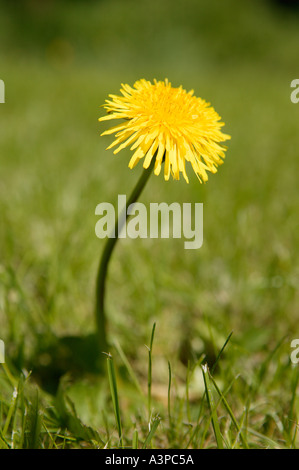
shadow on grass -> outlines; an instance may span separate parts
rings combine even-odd
[[[104,362],[105,356],[99,348],[97,335],[92,334],[85,336],[67,336],[59,338],[53,335],[49,336],[38,336],[36,351],[28,361],[25,361],[26,369],[30,371],[33,379],[37,382],[40,387],[50,394],[56,394],[62,377],[67,374],[75,378],[81,377],[87,375],[101,375],[105,373]]]

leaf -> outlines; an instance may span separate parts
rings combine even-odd
[[[64,426],[72,433],[74,437],[86,441],[95,441],[103,446],[104,444],[96,430],[82,423],[76,412],[75,406],[71,399],[67,395],[65,389],[65,385],[62,380],[59,386],[55,401],[56,410],[59,414]]]

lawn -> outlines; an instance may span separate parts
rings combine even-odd
[[[18,7],[5,0],[0,1],[0,78],[5,82],[5,103],[0,105],[0,337],[5,345],[5,363],[0,365],[0,447],[5,448],[205,448],[297,448],[299,365],[291,362],[291,340],[298,338],[299,231],[298,227],[299,105],[291,102],[291,80],[298,78],[298,10],[269,1],[154,1],[20,1]],[[197,250],[186,250],[182,239],[120,239],[108,269],[107,302],[109,350],[96,355],[94,309],[96,272],[105,241],[95,237],[96,207],[101,201],[116,204],[119,194],[130,194],[142,170],[140,163],[133,171],[127,167],[132,152],[127,148],[115,156],[107,147],[112,141],[111,136],[99,136],[108,126],[97,119],[106,113],[101,106],[110,93],[118,94],[122,83],[132,84],[140,78],[165,80],[166,76],[174,86],[182,86],[211,103],[225,122],[225,132],[231,135],[223,166],[202,185],[189,167],[189,183],[152,175],[140,199],[146,206],[152,202],[204,203],[203,246]]]

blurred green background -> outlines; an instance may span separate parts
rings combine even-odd
[[[46,335],[85,335],[94,331],[93,309],[95,276],[104,241],[96,238],[94,229],[97,218],[94,213],[96,205],[104,201],[116,203],[118,194],[129,194],[142,169],[139,165],[132,171],[128,169],[129,149],[115,156],[105,149],[113,140],[99,135],[109,126],[96,120],[105,113],[101,106],[109,93],[118,93],[121,83],[133,84],[138,79],[169,79],[174,86],[181,86],[212,103],[226,125],[224,130],[231,135],[225,162],[216,175],[211,175],[207,184],[201,186],[189,168],[190,185],[183,180],[165,182],[162,176],[152,176],[141,198],[142,202],[204,202],[204,244],[200,250],[183,250],[183,240],[124,240],[118,245],[109,270],[107,308],[109,312],[109,336],[118,340],[141,373],[152,323],[156,321],[156,356],[177,358],[183,364],[202,353],[210,355],[233,330],[232,351],[235,361],[231,367],[250,375],[261,357],[286,335],[284,359],[288,361],[290,340],[299,336],[298,318],[299,244],[298,215],[299,134],[298,129],[299,105],[291,102],[291,80],[298,78],[299,14],[297,2],[192,0],[28,1],[13,2],[1,0],[0,5],[0,77],[6,85],[6,103],[0,105],[0,336],[6,343],[8,357],[15,357],[21,366],[33,357],[37,368],[41,361],[56,361],[40,355]]]

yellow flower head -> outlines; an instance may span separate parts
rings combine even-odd
[[[164,162],[164,176],[167,181],[171,173],[174,179],[178,180],[181,172],[187,182],[189,182],[185,168],[185,161],[190,162],[199,180],[204,182],[208,180],[207,170],[213,173],[217,173],[217,166],[223,163],[225,148],[218,143],[230,139],[229,135],[222,133],[220,129],[224,124],[219,122],[221,118],[207,102],[200,98],[193,96],[193,90],[186,92],[182,87],[174,88],[168,80],[151,82],[144,79],[136,81],[133,88],[123,83],[121,91],[123,96],[109,95],[111,99],[106,101],[104,106],[108,114],[98,120],[125,119],[122,123],[102,133],[103,135],[115,133],[116,139],[107,149],[120,145],[114,150],[115,154],[124,148],[132,144],[131,149],[135,151],[128,164],[131,169],[143,158],[143,168],[148,168],[155,157],[154,173],[159,176],[163,160]]]

